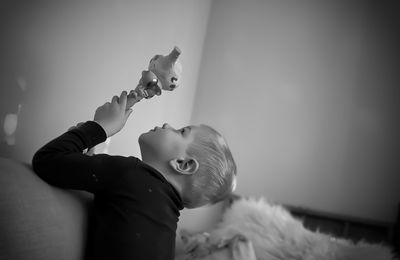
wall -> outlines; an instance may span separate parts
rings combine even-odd
[[[237,162],[239,179],[237,192],[244,195],[263,196],[277,202],[314,208],[324,211],[383,221],[393,221],[400,198],[398,157],[399,153],[399,124],[400,99],[398,66],[399,56],[398,4],[393,1],[375,2],[357,1],[239,1],[215,0],[212,5],[192,120],[193,123],[207,123],[215,127],[227,138]]]
[[[10,114],[18,115],[18,124],[5,131],[2,124],[1,134],[0,155],[24,161],[30,161],[34,152],[46,142],[64,132],[71,126],[79,122],[93,119],[95,109],[122,91],[135,88],[141,75],[141,71],[147,68],[149,60],[156,54],[168,54],[176,44],[182,51],[181,60],[183,67],[182,87],[145,102],[138,103],[125,128],[117,135],[113,137],[107,148],[104,144],[98,148],[98,153],[107,149],[110,154],[116,154],[140,156],[137,141],[137,137],[155,126],[168,122],[173,126],[180,127],[188,124],[190,119],[210,6],[210,1],[61,1],[3,1],[0,7],[1,17],[1,93],[1,123]]]

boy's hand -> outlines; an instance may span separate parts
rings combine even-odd
[[[111,102],[112,103],[108,102],[101,106],[97,108],[94,117],[94,121],[98,123],[105,131],[108,138],[120,131],[123,127],[132,111],[132,109],[127,109],[127,92],[123,91],[120,96],[121,97],[115,96],[112,98]]]

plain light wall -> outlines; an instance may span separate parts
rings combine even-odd
[[[312,208],[328,212],[383,221],[394,221],[400,196],[399,135],[399,117],[400,105],[399,51],[398,4],[393,1],[376,2],[370,1],[251,1],[214,0],[212,5],[192,120],[193,123],[207,123],[213,126],[225,136],[237,161],[238,169],[238,194],[258,197],[262,196],[275,202]]]

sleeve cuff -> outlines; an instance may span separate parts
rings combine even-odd
[[[78,132],[83,138],[88,148],[91,148],[95,146],[100,143],[104,142],[107,138],[106,132],[104,130],[99,124],[94,121],[88,121],[86,122],[75,129],[74,130]]]

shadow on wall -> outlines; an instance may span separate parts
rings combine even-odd
[[[0,100],[0,156],[8,158],[18,158],[16,145],[21,144],[19,138],[19,130],[21,126],[21,115],[24,110],[28,101],[28,96],[33,97],[30,89],[34,84],[36,89],[41,89],[40,85],[35,83],[35,78],[40,77],[38,73],[40,72],[39,66],[33,62],[33,57],[34,53],[30,53],[23,34],[22,22],[24,15],[27,11],[24,7],[23,1],[16,3],[12,1],[3,1],[0,5]]]
[[[14,37],[10,32],[12,27],[9,17],[7,15],[7,9],[1,8],[0,11],[0,38],[2,39],[0,45],[0,125],[0,156],[12,158],[15,156],[15,147],[17,140],[17,131],[21,112],[24,106],[25,99],[28,86],[20,64],[13,64],[12,61],[18,60],[17,55],[18,51],[18,47],[12,44]]]

